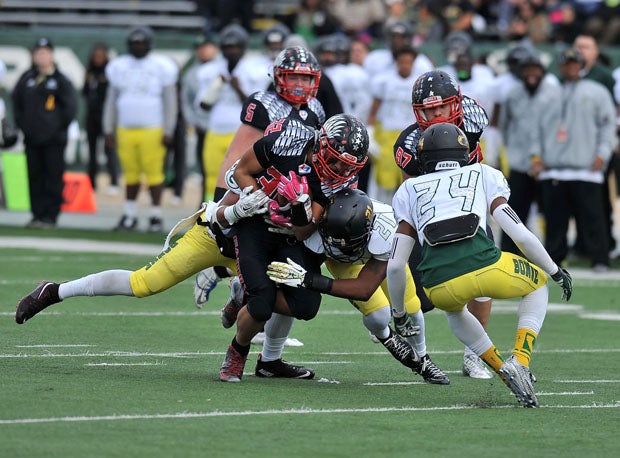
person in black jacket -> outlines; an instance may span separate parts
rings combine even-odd
[[[55,227],[62,203],[63,175],[66,166],[64,158],[64,153],[67,142],[67,128],[76,115],[77,107],[77,98],[75,89],[66,76],[59,72],[53,60],[53,46],[48,38],[39,38],[32,49],[32,67],[21,76],[12,93],[15,124],[23,131],[27,162],[32,220],[28,223],[28,227]]]
[[[98,42],[93,47],[91,52],[82,92],[86,105],[86,129],[89,151],[88,173],[93,189],[96,189],[96,178],[98,170],[97,150],[98,139],[103,138],[102,121],[103,105],[105,100],[108,83],[105,73],[105,68],[109,60],[107,45]],[[106,158],[107,171],[110,177],[109,193],[121,193],[118,187],[119,165],[115,149],[104,144],[104,151]]]

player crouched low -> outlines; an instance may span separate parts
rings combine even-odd
[[[525,407],[538,407],[538,401],[533,388],[533,377],[529,368],[531,354],[545,317],[548,301],[547,272],[563,289],[563,299],[568,300],[572,293],[572,279],[568,273],[554,263],[539,240],[527,229],[507,202],[510,190],[502,173],[484,164],[468,165],[469,147],[465,134],[453,124],[439,123],[426,129],[418,145],[418,156],[424,175],[405,180],[393,198],[393,207],[398,225],[387,270],[388,285],[393,307],[403,310],[405,295],[405,267],[416,238],[422,246],[422,260],[418,267],[422,273],[422,284],[427,295],[435,306],[445,311],[453,333],[495,371]],[[515,343],[511,356],[504,360],[482,326],[464,306],[468,301],[481,296],[502,299],[521,297]],[[485,232],[487,210],[529,260],[499,250]]]

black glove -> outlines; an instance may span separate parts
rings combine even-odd
[[[568,301],[572,294],[572,278],[566,269],[559,267],[557,272],[550,277],[563,289],[562,298],[563,300]]]

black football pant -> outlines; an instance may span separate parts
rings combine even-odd
[[[511,171],[508,181],[510,187],[511,193],[508,203],[515,211],[523,224],[527,225],[529,215],[532,204],[538,200],[539,190],[539,183],[526,173]],[[523,256],[523,255],[509,236],[503,232],[501,242],[501,250]]]
[[[25,147],[27,162],[31,210],[33,219],[55,224],[63,201],[62,196],[64,185],[63,176],[66,166],[64,158],[66,143],[31,146],[30,144]]]
[[[309,271],[316,271],[317,267],[310,256],[306,252],[302,243],[292,240],[288,236],[273,233],[268,231],[268,226],[263,220],[261,215],[243,219],[236,223],[234,229],[235,249],[240,280],[244,286],[246,294],[248,311],[255,320],[263,322],[269,319],[274,309],[277,289],[275,283],[269,279],[266,272],[269,264],[273,261],[287,262],[289,258]],[[296,318],[306,320],[314,318],[320,306],[321,296],[319,292],[281,285],[281,287],[292,315]]]

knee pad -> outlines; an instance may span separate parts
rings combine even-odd
[[[274,304],[270,304],[260,296],[255,296],[248,299],[247,309],[249,313],[256,321],[261,322],[265,322],[269,320],[272,314]]]
[[[373,312],[368,315],[363,316],[363,323],[366,328],[374,335],[379,334],[390,324],[391,319],[391,315],[390,308],[387,306]]]

